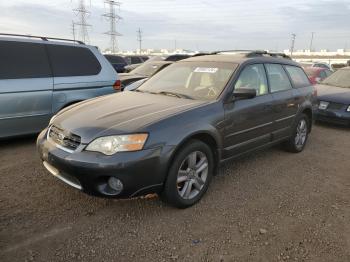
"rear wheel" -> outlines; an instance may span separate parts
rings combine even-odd
[[[302,151],[303,151],[307,141],[309,133],[310,121],[307,115],[303,114],[301,114],[297,119],[296,123],[293,128],[293,134],[291,137],[285,144],[286,149],[290,152],[298,153]]]
[[[200,200],[205,193],[209,185],[214,169],[214,161],[213,154],[209,146],[200,141],[192,140],[187,144],[177,153],[169,170],[168,177],[166,181],[162,195],[162,199],[166,202],[179,208],[185,208],[191,206]]]

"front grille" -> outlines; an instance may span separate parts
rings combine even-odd
[[[57,144],[63,147],[73,151],[77,149],[81,142],[81,140],[80,136],[67,132],[66,132],[62,129],[59,128],[55,126],[51,126],[50,130],[48,135],[50,139],[51,139]]]
[[[343,108],[344,106],[344,105],[340,103],[336,103],[330,102],[327,108],[327,109],[332,110],[339,110]]]

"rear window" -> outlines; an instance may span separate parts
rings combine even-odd
[[[126,63],[123,57],[116,56],[106,55],[105,56],[110,63],[115,64],[124,64]]]
[[[305,73],[301,68],[294,66],[285,66],[285,67],[291,78],[294,86],[297,88],[309,86],[311,85],[309,79]]]
[[[307,67],[309,68],[304,68],[305,73],[310,77],[314,77],[318,76],[319,69],[311,67]]]
[[[47,45],[52,67],[54,77],[78,76],[82,76],[97,75],[101,70],[101,65],[93,54],[89,49],[81,47],[54,45]]]
[[[0,41],[0,79],[14,79],[37,78],[41,78],[52,77],[45,46],[42,44],[30,43],[9,41]]]

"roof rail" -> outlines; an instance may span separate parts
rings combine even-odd
[[[278,57],[287,59],[291,59],[291,57],[283,53],[273,52],[269,52],[265,50],[224,50],[220,51],[215,51],[207,54],[211,54],[230,53],[236,53],[245,55],[247,57],[266,56],[274,57],[278,58]]]
[[[81,41],[77,40],[68,39],[60,38],[48,37],[40,36],[26,35],[18,34],[0,33],[0,36],[7,36],[22,37],[33,38],[40,39],[44,41],[54,40],[63,41],[74,42],[80,44],[85,45],[85,43]]]

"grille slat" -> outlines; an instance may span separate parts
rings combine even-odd
[[[57,144],[70,150],[76,150],[79,146],[81,142],[81,140],[80,136],[67,132],[55,126],[52,126],[49,131],[49,138],[50,138]]]

